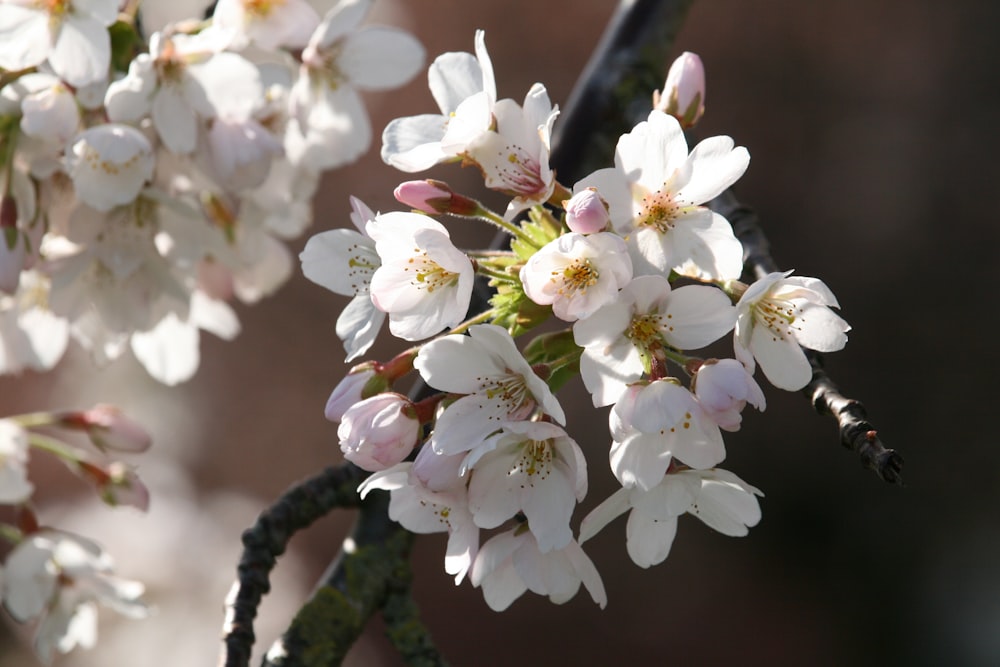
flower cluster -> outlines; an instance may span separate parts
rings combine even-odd
[[[549,138],[558,113],[540,83],[532,86],[522,103],[498,97],[483,32],[475,36],[475,53],[446,53],[431,64],[428,83],[442,113],[394,119],[383,132],[382,157],[390,165],[411,173],[450,161],[478,167],[488,188],[511,197],[503,215],[435,180],[403,182],[394,194],[413,210],[378,213],[352,199],[354,230],[335,230],[312,237],[301,257],[306,277],[352,299],[336,326],[351,361],[369,350],[387,314],[392,335],[417,344],[388,362],[367,362],[354,368],[332,393],[325,414],[341,424],[338,433],[344,457],[372,473],[359,488],[363,496],[377,488],[391,492],[389,516],[414,533],[448,532],[445,568],[459,583],[467,576],[493,609],[503,610],[528,589],[564,603],[583,585],[599,605],[607,603],[601,577],[580,546],[621,514],[629,513],[625,546],[641,568],[662,562],[670,552],[680,515],[690,514],[726,535],[743,535],[760,520],[759,490],[719,466],[727,456],[722,431],[738,431],[746,404],[763,411],[766,397],[754,377],[758,363],[769,382],[785,390],[800,390],[811,377],[803,347],[829,352],[844,347],[848,325],[829,308],[838,304],[829,289],[817,279],[777,272],[751,284],[742,283],[743,248],[727,219],[705,205],[739,179],[749,165],[749,153],[726,136],[706,138],[690,149],[683,131],[703,113],[704,77],[698,57],[686,53],[672,70],[656,108],[617,142],[614,164],[563,186],[549,164]],[[610,407],[610,466],[621,487],[572,528],[573,512],[587,493],[587,457],[567,431],[567,415],[554,393],[578,372],[596,408]],[[510,233],[510,250],[461,251],[435,214],[489,222]],[[393,384],[414,369],[435,394],[418,401],[393,392]],[[495,293],[485,311],[466,319],[477,274],[488,280]],[[539,335],[519,349],[514,340],[554,316],[563,329]],[[693,353],[732,336],[732,356],[699,356]]]
[[[368,149],[373,134],[359,91],[395,88],[414,76],[422,65],[423,49],[411,35],[395,29],[360,25],[373,0],[286,1],[218,0],[211,20],[171,14],[193,8],[202,15],[212,2],[196,0],[177,9],[155,2],[137,18],[141,3],[115,0],[55,0],[41,3],[0,0],[0,367],[0,374],[49,369],[61,358],[71,336],[102,363],[130,350],[156,380],[172,385],[190,378],[199,364],[199,336],[202,329],[229,340],[241,329],[229,300],[253,302],[272,292],[290,276],[295,262],[282,240],[297,237],[311,221],[311,202],[321,171],[348,164]],[[138,24],[150,35],[143,45]]]
[[[16,524],[0,523],[0,536],[14,545],[0,568],[0,599],[8,613],[19,623],[37,621],[34,650],[45,663],[50,663],[55,652],[65,653],[77,646],[92,647],[96,639],[97,603],[104,604],[129,617],[144,618],[149,611],[141,599],[143,584],[114,576],[112,559],[96,544],[86,538],[39,525],[31,500],[37,490],[27,474],[29,454],[33,450],[53,456],[92,486],[102,500],[112,506],[131,506],[145,512],[149,502],[149,493],[131,465],[107,457],[114,453],[141,453],[151,445],[150,437],[140,426],[112,406],[98,405],[90,410],[27,414],[0,419],[0,504],[15,508]],[[87,434],[92,447],[72,444],[56,434],[70,430]]]

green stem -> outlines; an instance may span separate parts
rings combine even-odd
[[[469,319],[454,328],[445,334],[443,335],[460,334],[468,330],[471,326],[492,320],[497,314],[495,309],[490,308],[476,316]]]
[[[528,236],[517,226],[503,218],[503,217],[488,209],[481,209],[482,214],[481,219],[491,223],[510,234],[520,241],[533,247],[537,247],[533,240]]]
[[[477,264],[477,274],[488,277],[498,281],[510,283],[518,283],[519,279],[515,276],[505,271],[498,270],[482,264]]]
[[[0,538],[4,539],[10,543],[15,545],[21,542],[24,538],[23,532],[15,526],[7,523],[0,523]]]

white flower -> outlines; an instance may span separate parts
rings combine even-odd
[[[27,478],[27,468],[29,445],[26,431],[19,425],[13,421],[6,419],[0,419],[0,504],[17,504],[26,501],[31,495],[34,489],[33,485]]]
[[[418,442],[421,431],[420,421],[412,413],[412,403],[404,396],[391,392],[374,395],[355,404],[344,412],[338,431],[341,450],[347,460],[368,471],[383,470],[403,461],[410,453]]]
[[[532,533],[520,527],[493,537],[480,548],[469,578],[475,587],[482,587],[485,600],[494,611],[503,611],[527,590],[546,596],[555,604],[562,604],[573,598],[582,582],[596,604],[603,609],[607,602],[606,592],[596,567],[575,540],[571,540],[565,548],[541,552]]]
[[[119,0],[52,0],[48,2],[35,2],[31,0],[4,0],[0,6],[0,69],[19,70],[39,65],[47,60],[56,74],[73,86],[78,87],[97,81],[107,76],[111,52],[108,28],[117,19]]]
[[[537,376],[517,349],[510,334],[501,327],[489,324],[470,326],[469,335],[448,335],[424,345],[414,360],[414,366],[428,385],[442,391],[466,395],[447,406],[437,420],[429,443],[437,453],[450,454],[471,450],[480,445],[487,436],[496,431],[506,422],[525,420],[540,409],[560,424],[565,424],[565,415],[557,400],[543,380]]]
[[[587,490],[586,461],[578,445],[560,427],[544,422],[513,422],[504,425],[503,430],[487,440],[483,447],[469,455],[466,464],[474,470],[469,486],[469,505],[477,525],[483,528],[496,528],[522,510],[541,552],[565,548],[573,538],[569,523],[575,504],[583,501]]]
[[[136,123],[149,114],[158,134],[170,151],[180,154],[192,153],[197,146],[199,119],[213,117],[217,114],[208,90],[215,81],[226,80],[230,95],[237,89],[249,89],[249,95],[260,95],[260,85],[256,68],[242,57],[233,53],[215,53],[219,45],[202,38],[180,34],[171,36],[155,33],[150,40],[150,54],[139,54],[131,63],[127,76],[110,84],[104,98],[108,116],[112,121]],[[241,97],[244,93],[237,92],[234,96]]]
[[[47,142],[58,144],[61,149],[77,132],[80,121],[80,114],[76,99],[71,91],[56,77],[43,73],[31,73],[20,78],[16,84],[26,92],[21,101],[22,118],[20,125],[26,135]]]
[[[411,79],[424,64],[424,50],[417,40],[407,33],[397,29],[382,27],[357,28],[372,6],[371,0],[343,0],[330,10],[312,36],[303,53],[299,77],[290,92],[291,111],[298,121],[299,129],[304,135],[315,132],[322,136],[326,146],[337,146],[323,166],[331,168],[354,161],[370,147],[372,133],[369,118],[358,90],[382,90],[399,87]]]
[[[96,544],[78,537],[52,531],[43,531],[27,536],[8,556],[3,583],[3,598],[6,609],[20,623],[42,616],[35,638],[35,650],[43,661],[50,663],[54,649],[64,654],[76,646],[92,647],[96,639],[96,601],[104,604],[129,617],[141,618],[147,615],[148,609],[139,599],[143,591],[142,583],[112,576],[112,560]]]
[[[666,273],[673,270],[680,274],[703,279],[734,279],[739,277],[742,267],[742,247],[725,218],[700,205],[714,198],[737,180],[748,167],[749,155],[743,147],[734,148],[733,140],[722,135],[701,141],[689,155],[682,129],[675,118],[654,109],[648,118],[618,140],[615,156],[615,167],[599,170],[574,185],[574,192],[593,186],[607,202],[614,230],[628,238],[637,274]]]
[[[378,215],[367,224],[366,231],[375,242],[381,265],[371,277],[370,290],[371,298],[377,308],[389,314],[392,335],[408,340],[419,340],[439,333],[442,329],[454,327],[464,320],[471,297],[474,277],[473,266],[468,257],[454,246],[445,227],[425,215],[403,212],[392,212]]]
[[[261,2],[257,0],[219,0],[213,13],[213,27],[228,35],[231,41],[230,48],[241,49],[252,42],[264,50],[274,50],[280,47],[300,48],[305,46],[310,35],[319,23],[319,15],[307,0],[282,0],[278,2]]]
[[[736,306],[738,312],[734,340],[736,358],[753,370],[755,358],[768,380],[777,387],[791,391],[799,390],[808,383],[812,376],[811,366],[800,346],[823,352],[837,351],[845,347],[850,326],[828,307],[840,307],[835,297],[823,282],[815,278],[791,276],[792,271],[771,273],[752,284],[742,296]]]
[[[734,359],[709,359],[701,366],[692,380],[695,395],[707,414],[722,428],[728,431],[738,431],[741,423],[741,412],[748,402],[762,412],[765,408],[765,397],[759,386],[741,363]]]
[[[76,194],[84,203],[99,211],[107,211],[114,207],[134,201],[142,188],[152,177],[155,164],[152,147],[144,135],[136,129],[126,125],[112,123],[93,127],[78,134],[67,154],[68,170],[73,182]]]
[[[376,307],[370,295],[371,278],[382,263],[376,249],[375,242],[364,233],[367,222],[375,218],[375,214],[359,199],[351,197],[351,220],[360,231],[336,229],[317,234],[310,238],[299,257],[303,273],[309,280],[334,292],[352,298],[337,320],[336,333],[344,344],[347,363],[364,354],[374,342],[385,318],[385,313]]]
[[[496,102],[496,87],[492,65],[485,44],[485,32],[478,30],[475,37],[476,56],[463,52],[451,52],[440,55],[429,68],[428,77],[431,92],[442,114],[429,114],[395,119],[388,124],[383,133],[381,155],[386,163],[405,172],[423,171],[439,163],[458,158],[471,142],[489,129],[493,122],[493,109]]]
[[[11,298],[0,294],[0,375],[18,373],[27,368],[40,371],[49,370],[61,359],[67,347],[69,336],[69,325],[66,320],[52,313],[48,306],[50,284],[47,277],[35,270],[21,271],[18,290]]]
[[[183,318],[174,313],[168,313],[151,330],[132,333],[130,341],[132,352],[150,375],[159,382],[171,386],[187,381],[194,375],[200,364],[200,330],[206,330],[226,340],[232,340],[240,331],[240,323],[234,311],[226,302],[212,298],[200,290],[195,290],[191,295],[187,317]]]
[[[613,441],[610,453],[611,469],[624,487],[638,486],[646,491],[660,482],[674,458],[694,469],[705,469],[715,466],[725,458],[725,448],[719,428],[705,413],[692,394],[686,389],[668,380],[658,380],[645,386],[632,385],[622,395],[608,417]]]
[[[708,526],[728,536],[743,536],[762,518],[756,495],[763,495],[759,490],[727,471],[719,469],[705,470],[686,470],[667,474],[658,485],[648,490],[637,487],[620,489],[594,509],[582,522],[580,533],[581,544],[592,537],[618,516],[631,510],[627,525],[627,550],[633,561],[641,567],[647,568],[663,561],[668,555],[676,533],[678,517],[686,512],[696,516]]]
[[[390,491],[389,517],[411,532],[422,534],[445,532],[449,534],[445,560],[445,571],[455,576],[456,585],[461,582],[472,565],[479,547],[479,529],[475,524],[468,507],[464,484],[454,485],[445,490],[431,490],[410,472],[414,464],[404,462],[385,470],[373,474],[360,485],[358,491],[362,499],[373,489],[381,489]]]
[[[728,297],[720,290],[710,286],[690,285],[673,290],[667,280],[661,276],[643,276],[635,279],[622,289],[616,299],[575,324],[573,330],[575,342],[584,348],[580,362],[581,376],[597,408],[616,401],[628,384],[636,381],[651,370],[652,359],[666,347],[688,350],[706,346],[731,330],[735,321],[735,311]]]
[[[617,235],[610,233],[599,233],[588,235],[569,233],[552,240],[532,256],[520,270],[520,279],[527,297],[539,305],[551,305],[556,316],[566,321],[573,321],[591,314],[617,297],[618,291],[632,279],[632,264],[624,241]]]
[[[555,178],[549,164],[550,140],[552,126],[558,113],[558,108],[553,108],[543,84],[535,83],[525,98],[523,108],[511,99],[499,100],[493,108],[496,130],[481,133],[468,144],[463,154],[478,165],[482,171],[487,188],[506,193],[514,197],[506,209],[505,217],[510,220],[518,213],[531,205],[543,203],[549,199],[555,187]]]

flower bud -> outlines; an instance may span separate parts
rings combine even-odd
[[[372,472],[383,470],[404,460],[411,452],[419,439],[421,428],[420,421],[413,416],[412,404],[405,396],[389,392],[373,396],[354,405],[344,413],[338,432],[340,447],[346,459],[364,469]]]
[[[101,450],[111,450],[127,452],[143,452],[151,446],[151,436],[143,427],[123,414],[121,410],[114,406],[101,404],[85,411],[61,414],[57,423],[62,427],[86,431],[92,442]]]
[[[690,52],[684,52],[672,64],[668,72],[662,95],[657,91],[654,95],[654,108],[676,117],[684,128],[693,127],[704,113],[705,86],[705,74],[702,62],[698,55]]]
[[[700,368],[694,378],[694,392],[705,412],[723,429],[731,432],[739,430],[741,423],[741,413],[747,402],[762,411],[765,406],[765,398],[759,386],[741,363],[734,359],[708,359]]]
[[[589,234],[604,231],[610,220],[607,204],[600,196],[595,188],[589,187],[575,194],[568,200],[563,203],[566,213],[566,224],[573,233]]]
[[[432,179],[402,182],[394,191],[394,195],[399,202],[409,206],[414,209],[430,214],[439,213],[461,216],[472,216],[481,208],[477,201],[456,193],[444,182]]]
[[[355,367],[340,381],[331,394],[326,404],[324,412],[326,418],[333,422],[340,422],[348,409],[365,398],[378,394],[388,388],[388,382],[385,377],[377,372],[373,363],[369,362]]]
[[[148,510],[150,497],[149,490],[132,468],[121,462],[113,462],[104,467],[88,461],[79,461],[79,469],[82,475],[94,484],[101,499],[111,507],[130,506],[144,512]]]

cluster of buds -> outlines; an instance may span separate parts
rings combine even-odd
[[[138,2],[63,0],[39,3],[0,0],[0,357],[0,374],[49,369],[61,358],[71,336],[99,362],[111,361],[130,349],[154,379],[172,385],[190,378],[198,368],[200,330],[231,339],[241,328],[229,301],[253,302],[274,291],[292,274],[295,260],[282,241],[298,237],[311,222],[311,203],[321,171],[353,162],[369,148],[373,134],[359,91],[395,88],[414,76],[423,63],[423,48],[411,35],[393,28],[359,27],[373,0],[258,2],[251,0],[196,0],[176,8],[154,2],[146,13]],[[207,20],[170,14],[193,10],[200,16],[214,3],[213,17]],[[150,37],[143,43],[139,25]]]
[[[15,524],[0,524],[0,536],[13,545],[0,568],[0,599],[12,618],[23,623],[37,621],[34,646],[39,657],[48,664],[56,652],[65,653],[77,646],[92,647],[96,639],[96,604],[104,604],[131,618],[146,617],[148,610],[142,600],[143,584],[114,576],[112,559],[95,543],[84,537],[40,525],[31,501],[38,489],[28,476],[29,453],[36,450],[55,458],[91,485],[102,500],[110,506],[131,506],[145,512],[149,503],[149,492],[130,464],[107,457],[117,453],[132,454],[144,452],[152,442],[144,429],[113,406],[99,405],[88,410],[25,414],[0,419],[0,504],[14,507]],[[71,432],[86,433],[92,446],[75,445],[57,434]]]
[[[690,150],[684,133],[703,113],[704,79],[697,56],[685,54],[675,64],[654,110],[617,142],[614,165],[597,171],[571,185],[559,184],[549,162],[549,138],[558,114],[541,84],[533,85],[522,103],[498,97],[482,31],[475,36],[475,53],[445,53],[430,66],[429,84],[442,114],[394,119],[383,132],[382,157],[389,164],[410,173],[450,161],[478,167],[488,188],[512,197],[503,215],[435,180],[405,182],[395,190],[396,198],[413,210],[378,213],[352,198],[354,230],[338,229],[312,237],[301,256],[306,277],[352,300],[336,324],[350,360],[367,352],[387,315],[391,334],[415,344],[386,364],[371,361],[356,367],[335,390],[327,407],[346,459],[373,473],[360,486],[362,496],[378,488],[391,492],[389,516],[414,533],[448,532],[445,571],[482,589],[489,607],[503,610],[527,590],[564,603],[583,585],[602,607],[607,598],[600,576],[581,545],[622,514],[629,513],[625,547],[641,568],[662,562],[670,552],[680,515],[691,514],[724,535],[743,535],[760,520],[759,490],[719,466],[727,455],[721,432],[739,430],[745,405],[764,411],[765,395],[754,377],[757,366],[780,389],[799,390],[810,380],[804,347],[829,352],[844,347],[849,326],[830,309],[837,301],[822,281],[777,272],[749,285],[741,282],[743,247],[725,218],[705,205],[743,176],[750,154],[726,136],[708,137]],[[578,374],[597,408],[609,407],[609,447],[597,448],[622,486],[572,528],[574,510],[587,494],[587,455],[566,429],[569,417],[554,393]],[[432,215],[489,222],[510,234],[510,250],[463,251],[454,246],[446,226]],[[394,392],[393,385],[414,369],[435,394],[416,403]],[[476,275],[488,280],[495,293],[484,311],[466,320]],[[702,357],[692,353],[730,336],[733,357]],[[515,340],[552,318],[563,323],[519,347]]]

